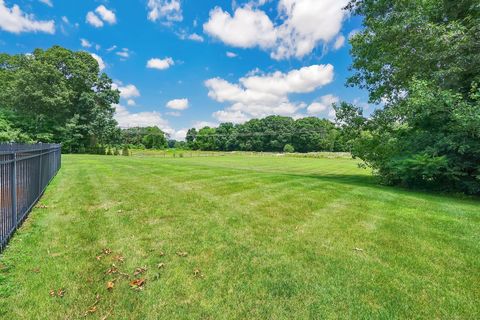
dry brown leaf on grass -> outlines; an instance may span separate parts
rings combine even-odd
[[[158,269],[161,269],[165,267],[165,263],[160,263],[157,265]]]
[[[103,257],[111,254],[112,252],[112,250],[108,248],[104,248],[104,250],[103,248],[98,256],[96,256],[96,258],[99,262]]]
[[[43,204],[39,204],[34,208],[43,209],[49,208],[48,207],[48,206]]]
[[[203,278],[203,275],[200,269],[194,269],[193,273],[194,277],[199,278]]]
[[[120,262],[124,262],[124,257],[121,255],[117,255],[115,256],[114,256],[113,260]]]
[[[85,313],[85,316],[89,315],[87,314],[95,313],[97,310],[97,305],[100,301],[100,296],[101,295],[97,294],[94,302],[87,310]]]
[[[140,267],[136,268],[133,274],[135,275],[133,276],[136,276],[143,273],[147,270],[147,268],[145,265],[144,267]]]
[[[162,251],[161,250],[159,254],[161,257],[165,255],[166,254]]]
[[[65,295],[65,289],[61,288],[57,290],[57,296],[61,298]]]
[[[115,280],[111,281],[108,281],[106,286],[109,291],[113,290],[113,289],[115,285]]]
[[[90,307],[85,313],[85,317],[86,316],[89,314],[95,313],[97,311],[97,307],[95,306]]]
[[[65,294],[65,290],[64,288],[60,288],[56,291],[53,289],[52,288],[49,292],[49,295],[52,297],[56,297],[63,298]]]
[[[177,251],[177,255],[181,257],[185,257],[189,255],[188,254],[187,252],[183,252],[179,251],[178,253]]]
[[[116,264],[112,264],[112,265],[106,272],[106,274],[114,274],[118,272],[118,270],[116,266],[114,265]]]
[[[136,279],[130,282],[130,284],[131,288],[136,289],[143,289],[143,287],[146,281],[146,279],[139,278],[141,279]]]
[[[356,247],[355,250],[355,251],[359,251],[360,252],[365,251],[361,248]]]

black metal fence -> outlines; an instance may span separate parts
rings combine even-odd
[[[56,144],[37,144],[33,145],[17,144],[0,144],[0,253],[4,248],[8,241],[15,231],[25,219],[32,208],[37,202],[43,193],[49,183],[61,167],[61,146]]]

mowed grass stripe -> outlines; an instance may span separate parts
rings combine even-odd
[[[299,318],[470,318],[478,314],[479,250],[480,216],[477,200],[414,192],[378,186],[366,171],[358,169],[355,161],[342,159],[309,159],[257,157],[179,158],[175,159],[122,157],[64,156],[64,167],[42,200],[49,208],[35,211],[1,258],[0,285],[0,315],[9,318],[42,318],[47,312],[55,318],[81,318],[99,293],[102,297],[94,318],[111,313],[112,318],[146,319],[199,318],[230,319]],[[127,280],[118,279],[112,292],[106,291],[106,282],[112,278],[105,273],[117,253],[126,258],[118,267],[130,275],[136,267],[147,266],[147,285],[143,291],[131,290]],[[68,291],[62,299],[49,297],[48,290],[62,286]],[[113,249],[112,255],[96,259],[103,247]],[[200,269],[203,277],[194,277],[193,269]],[[186,258],[177,256],[177,251],[189,252]],[[165,263],[165,269],[156,269],[159,262]],[[40,272],[31,272],[35,264]]]

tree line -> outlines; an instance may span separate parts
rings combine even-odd
[[[314,117],[308,117],[295,120],[289,117],[277,116],[269,116],[262,119],[253,119],[242,124],[222,123],[217,128],[209,127],[204,127],[198,130],[194,128],[188,130],[186,137],[186,146],[191,149],[196,150],[221,151],[291,152],[344,151],[343,136],[340,129],[335,124],[328,120]]]

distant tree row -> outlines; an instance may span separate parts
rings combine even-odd
[[[289,117],[277,116],[269,116],[262,119],[253,119],[243,124],[222,123],[217,128],[205,127],[198,130],[194,128],[188,130],[186,137],[186,142],[188,147],[195,150],[222,151],[237,151],[287,152],[344,151],[343,136],[340,130],[330,121],[314,117],[303,118],[295,120]]]

